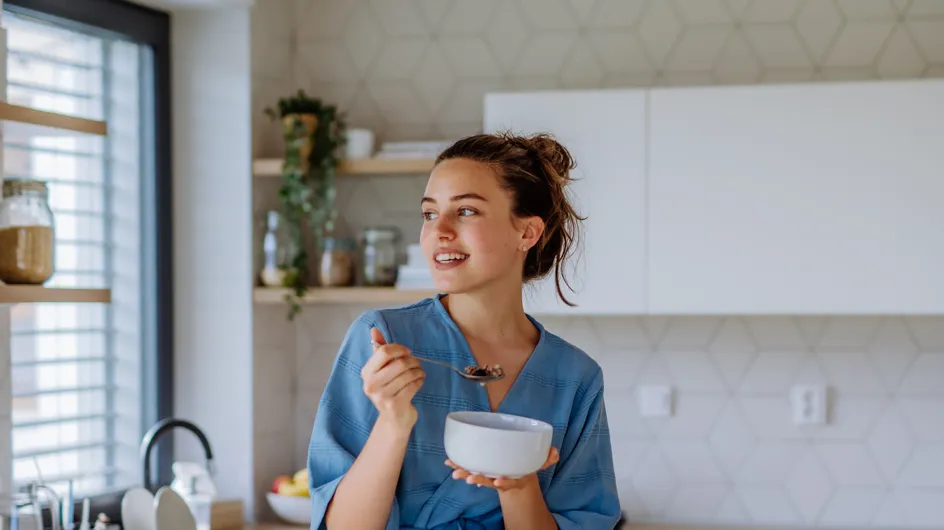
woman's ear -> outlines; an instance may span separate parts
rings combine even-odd
[[[520,247],[521,250],[527,252],[539,242],[545,229],[545,223],[540,217],[535,216],[526,218],[520,220],[521,224],[523,228],[521,236]]]

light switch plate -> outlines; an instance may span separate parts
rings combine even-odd
[[[645,385],[637,388],[637,403],[639,408],[639,412],[642,417],[667,417],[672,415],[673,409],[673,392],[672,387],[665,385]]]
[[[823,425],[827,423],[827,419],[828,395],[826,386],[822,385],[797,385],[792,388],[791,393],[791,400],[793,416],[793,421],[795,425]]]

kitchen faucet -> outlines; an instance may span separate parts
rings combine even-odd
[[[151,480],[150,459],[150,455],[152,448],[156,443],[160,436],[174,428],[179,427],[189,430],[197,436],[204,449],[206,457],[206,465],[211,476],[214,472],[213,465],[213,454],[208,440],[204,433],[194,424],[185,420],[170,418],[165,418],[153,426],[145,435],[142,441],[141,448],[141,456],[143,468],[143,472],[144,488],[153,492]]]

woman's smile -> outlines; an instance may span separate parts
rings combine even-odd
[[[450,270],[465,264],[470,255],[468,254],[449,249],[437,251],[433,254],[435,268],[440,271]]]

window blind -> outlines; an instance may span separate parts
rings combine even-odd
[[[5,127],[3,139],[3,168],[5,177],[36,179],[48,182],[49,199],[56,221],[56,273],[47,285],[67,287],[111,287],[112,304],[21,304],[12,309],[13,479],[19,485],[40,479],[62,492],[71,479],[76,495],[93,495],[139,482],[137,454],[141,431],[142,332],[141,229],[141,71],[146,49],[122,39],[72,25],[62,26],[3,12],[7,33],[7,102],[108,122],[108,137],[51,131],[40,136],[33,130]]]

